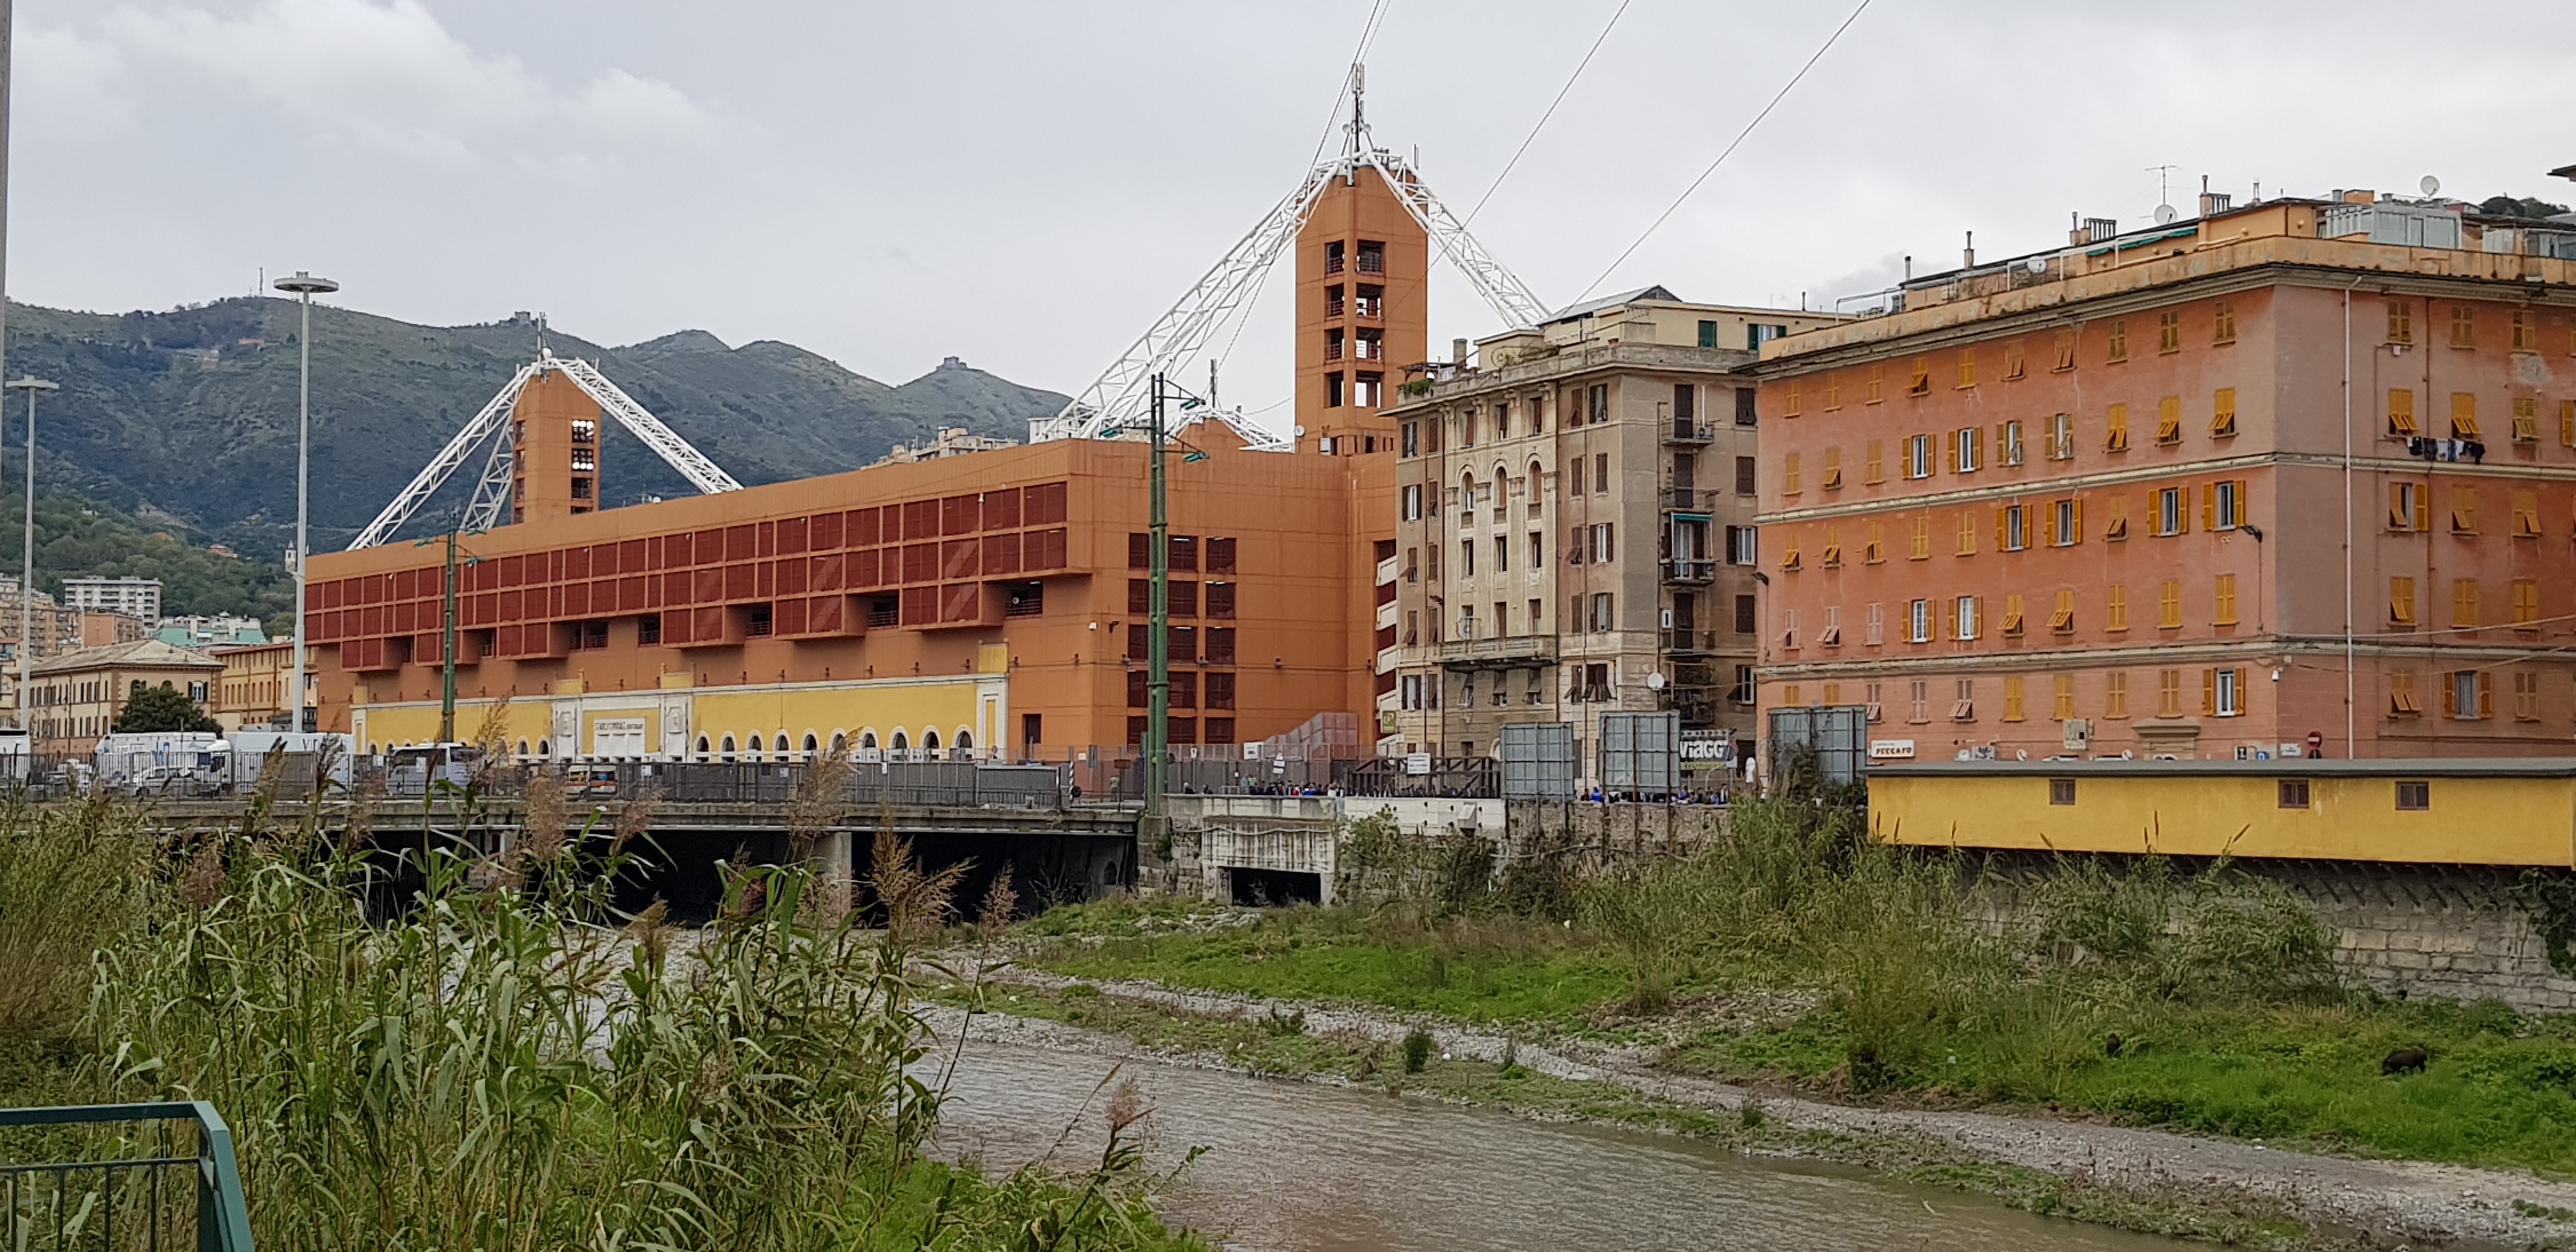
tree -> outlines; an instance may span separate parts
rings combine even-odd
[[[2479,211],[2485,214],[2496,216],[2544,219],[2569,212],[2567,206],[2534,198],[2500,195],[2491,197],[2477,206]]]
[[[167,686],[146,688],[133,694],[117,715],[112,726],[113,733],[192,732],[220,732],[220,725],[182,692]]]

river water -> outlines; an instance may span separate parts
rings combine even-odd
[[[1135,1079],[1152,1108],[1153,1162],[1168,1171],[1192,1145],[1209,1149],[1167,1188],[1156,1206],[1166,1219],[1248,1252],[1442,1252],[1465,1249],[1619,1252],[1630,1249],[1973,1249],[1984,1252],[2036,1249],[2134,1252],[2181,1247],[2177,1243],[2025,1214],[1958,1192],[1900,1185],[1850,1169],[1748,1158],[1673,1136],[1526,1121],[1504,1112],[1129,1060],[1119,1076]],[[1105,1135],[1103,1079],[1121,1063],[1110,1058],[978,1040],[969,1044],[943,1111],[938,1147],[945,1156],[970,1156],[997,1173],[1037,1159],[1070,1171],[1096,1161]]]

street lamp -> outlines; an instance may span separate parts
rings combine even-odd
[[[338,283],[300,270],[296,274],[275,281],[274,288],[298,295],[302,309],[299,336],[299,429],[297,475],[297,514],[294,550],[294,609],[292,658],[296,729],[308,732],[316,728],[307,724],[305,710],[306,636],[306,572],[308,549],[309,410],[311,299],[314,294],[338,291]]]
[[[5,389],[25,392],[28,401],[26,447],[26,489],[22,539],[22,576],[20,626],[18,637],[18,715],[20,730],[30,729],[27,711],[32,653],[32,567],[35,473],[35,434],[38,393],[59,390],[58,384],[27,375],[5,383]]]

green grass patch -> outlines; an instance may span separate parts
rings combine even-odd
[[[2527,1019],[2500,1006],[2386,1002],[2335,984],[2329,933],[2286,887],[2220,863],[2189,870],[2158,858],[2062,859],[2045,874],[1989,883],[1964,856],[1889,848],[1863,838],[1850,815],[1804,805],[1739,804],[1727,844],[1690,858],[1642,861],[1581,881],[1523,873],[1548,891],[1480,887],[1471,848],[1408,848],[1391,832],[1355,822],[1346,850],[1375,868],[1341,887],[1368,906],[1245,911],[1126,902],[1056,911],[1020,929],[1026,964],[1088,979],[1137,978],[1179,988],[1369,1005],[1481,1025],[1528,1024],[1596,1042],[1659,1048],[1670,1067],[1717,1076],[1784,1081],[1833,1094],[2015,1106],[2363,1155],[2576,1173],[2576,1019]],[[2382,1077],[2381,1058],[2417,1046],[2433,1057],[2426,1073]],[[2000,887],[2014,923],[1998,930],[1967,919],[1997,915],[1988,888]],[[1515,865],[1543,862],[1552,852],[1534,843]]]

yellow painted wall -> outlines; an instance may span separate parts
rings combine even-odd
[[[2249,771],[2244,775],[2112,775],[2075,771],[2076,803],[2052,806],[2047,774],[1874,775],[1869,782],[1872,830],[1881,840],[1909,845],[2202,856],[2219,855],[2479,864],[2567,866],[2576,862],[2576,778],[2415,775],[2430,783],[2430,809],[2404,812],[2395,808],[2396,773],[2355,777],[2309,775],[2311,806],[2304,810],[2279,807],[2278,775]]]
[[[581,692],[570,682],[560,694],[510,700],[460,699],[455,720],[457,738],[472,741],[496,708],[507,744],[545,745],[553,757],[603,755],[596,733],[601,719],[643,719],[644,754],[669,759],[679,753],[694,755],[699,737],[719,756],[728,734],[740,752],[756,733],[770,752],[780,731],[799,749],[809,733],[820,747],[839,735],[855,748],[873,734],[877,747],[891,747],[899,730],[910,748],[920,748],[934,729],[943,748],[957,747],[959,731],[968,732],[978,750],[1008,743],[1008,675],[997,672],[934,677],[706,688],[676,687],[639,691]],[[353,709],[355,732],[364,753],[438,738],[439,707],[435,702],[363,703]],[[1007,668],[1007,653],[998,654],[995,669]]]

